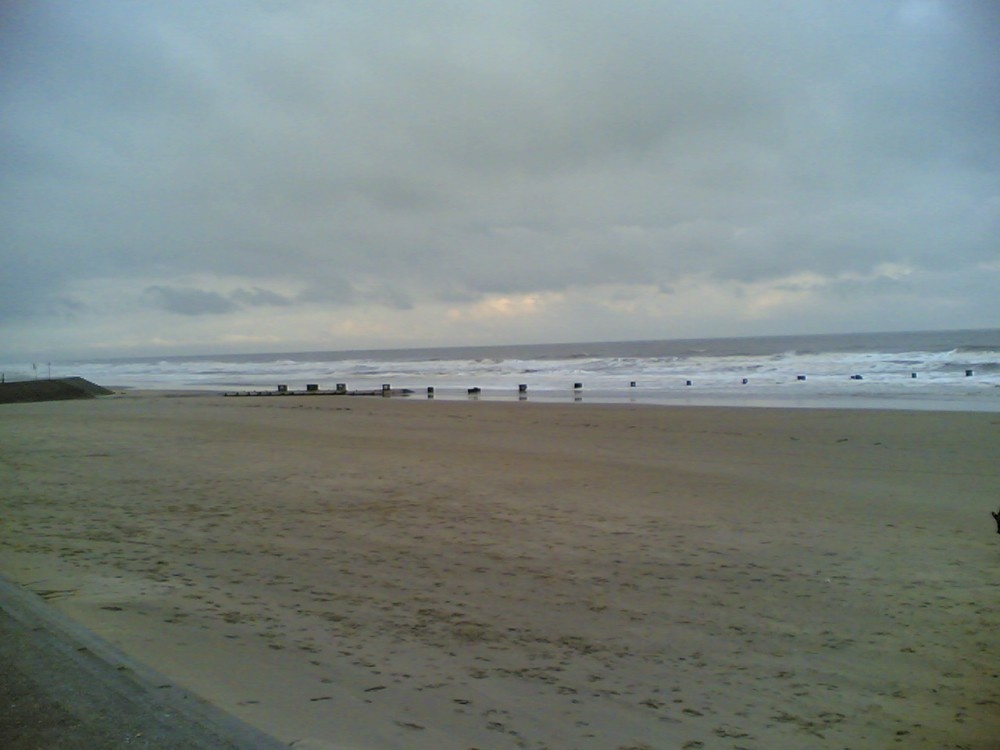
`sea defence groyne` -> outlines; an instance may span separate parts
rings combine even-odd
[[[336,395],[357,396],[388,396],[411,395],[415,392],[410,389],[393,389],[390,385],[386,384],[379,389],[355,390],[348,390],[346,384],[337,384],[335,389],[321,389],[318,384],[308,384],[304,390],[289,389],[287,385],[278,385],[275,390],[265,391],[260,390],[246,391],[237,391],[225,392],[223,396],[230,397],[307,396],[332,396]],[[431,387],[428,392],[434,392]]]
[[[0,404],[91,398],[104,395],[112,395],[113,391],[93,383],[81,377],[69,377],[65,378],[32,380],[0,383]]]

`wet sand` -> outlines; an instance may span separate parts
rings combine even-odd
[[[0,412],[0,571],[140,661],[223,708],[297,748],[743,748],[1000,748],[1000,537],[988,512],[1000,505],[1000,418],[998,414],[651,407],[414,401],[344,397],[230,398],[136,393],[87,401],[5,405]]]

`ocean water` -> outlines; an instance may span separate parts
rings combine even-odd
[[[411,398],[426,399],[429,386],[437,399],[524,400],[566,402],[925,409],[1000,411],[1000,329],[982,330],[733,338],[324,352],[278,353],[82,361],[3,366],[8,379],[77,375],[106,386],[145,389],[185,389],[219,392],[274,391],[280,383],[295,391],[315,383],[324,391],[344,382],[350,390],[376,390],[388,383],[395,390],[412,389]],[[467,391],[474,387],[482,391],[473,397]]]

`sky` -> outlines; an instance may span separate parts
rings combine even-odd
[[[1000,4],[992,0],[506,0],[498,2],[263,0],[34,0],[0,5],[0,359],[110,357],[1000,327]]]

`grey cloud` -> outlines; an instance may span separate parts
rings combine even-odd
[[[913,293],[915,286],[911,281],[905,278],[899,279],[881,276],[876,278],[861,280],[842,280],[832,283],[827,291],[829,295],[843,298],[848,301],[859,299],[871,298],[875,296],[898,295],[908,295]]]
[[[187,287],[177,287],[161,285],[153,285],[144,290],[143,297],[149,304],[172,313],[191,316],[226,313],[234,310],[238,307],[233,301],[218,293]]]
[[[212,291],[208,291],[192,287],[181,287],[169,285],[154,285],[144,289],[143,298],[147,303],[173,313],[196,316],[196,315],[230,313],[242,307],[282,307],[294,304],[293,300],[274,291],[259,287],[237,289],[227,295]]]
[[[685,275],[718,281],[767,281],[802,272],[862,275],[888,261],[936,274],[995,258],[1000,216],[1000,84],[996,5],[985,0],[853,2],[818,0],[706,0],[696,3],[618,2],[386,3],[355,6],[313,2],[208,4],[186,0],[160,4],[41,0],[4,10],[0,88],[5,115],[0,125],[0,251],[18,277],[0,305],[6,314],[47,313],[78,279],[153,279],[146,301],[168,311],[205,314],[289,304],[346,306],[371,302],[405,312],[431,299],[458,304],[491,293],[553,291],[612,282],[675,286]],[[215,275],[240,279],[232,296],[175,286],[170,279]],[[293,298],[270,291],[277,273],[300,292]]]
[[[236,302],[246,305],[253,306],[288,306],[293,304],[292,300],[285,296],[269,290],[258,287],[254,287],[250,289],[239,288],[230,294],[230,298]]]
[[[359,301],[359,295],[351,283],[336,273],[322,270],[318,270],[313,275],[308,285],[296,297],[296,302],[326,304],[336,306],[344,306]]]
[[[414,301],[410,294],[401,288],[391,284],[384,284],[373,290],[368,296],[368,298],[382,305],[399,310],[410,310],[414,308]]]

